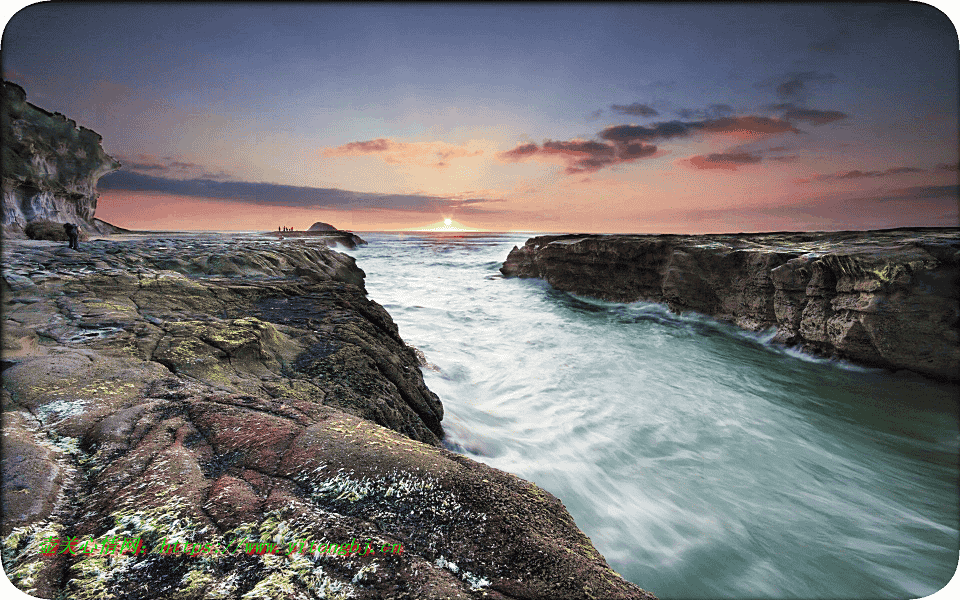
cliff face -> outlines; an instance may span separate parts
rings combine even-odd
[[[833,355],[863,364],[908,369],[939,378],[960,380],[960,311],[958,307],[960,272],[960,228],[838,232],[698,235],[569,235],[536,237],[510,252],[501,270],[507,276],[543,278],[557,289],[608,300],[626,302],[642,300],[666,303],[674,312],[695,311],[753,331],[777,327],[775,341],[818,354]]]
[[[23,229],[28,222],[37,219],[47,219],[58,222],[72,222],[91,232],[100,232],[105,225],[94,220],[98,194],[95,187],[100,177],[119,168],[120,164],[105,153],[100,145],[101,136],[58,113],[51,113],[27,102],[24,90],[17,85],[3,81],[2,129],[3,149],[2,159],[3,233],[10,237],[23,237]]]

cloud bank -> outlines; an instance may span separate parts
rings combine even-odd
[[[234,181],[219,181],[201,178],[189,179],[176,179],[122,170],[101,177],[98,184],[99,190],[114,190],[153,193],[212,199],[220,199],[246,203],[288,207],[313,208],[383,209],[430,213],[453,209],[476,213],[487,212],[481,205],[502,200],[470,197],[446,197],[416,194],[380,194],[350,191],[336,188],[303,187],[269,183]]]

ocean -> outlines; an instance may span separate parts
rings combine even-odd
[[[365,272],[368,294],[390,312],[406,342],[422,350],[431,365],[423,369],[426,383],[443,400],[445,426],[448,448],[533,482],[558,497],[615,571],[662,598],[919,598],[935,592],[951,579],[958,563],[958,457],[960,450],[957,401],[960,386],[933,381],[908,372],[890,372],[807,356],[769,344],[771,333],[751,333],[696,315],[674,315],[655,303],[609,303],[558,292],[539,280],[502,278],[498,270],[510,249],[531,237],[525,234],[361,233],[370,245],[347,251]]]

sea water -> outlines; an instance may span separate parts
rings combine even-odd
[[[498,270],[510,249],[530,236],[514,234],[367,234],[369,245],[348,251],[365,271],[368,296],[388,309],[406,342],[422,350],[432,366],[424,369],[425,382],[443,400],[448,448],[528,480],[558,496],[614,570],[662,598],[724,598],[787,597],[816,598],[918,598],[935,592],[950,580],[958,563],[958,387],[905,372],[890,372],[808,357],[767,343],[771,334],[753,334],[695,315],[676,315],[653,303],[607,303],[558,292],[539,280],[501,277]]]

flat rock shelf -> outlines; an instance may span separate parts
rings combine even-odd
[[[441,448],[443,405],[424,384],[417,352],[403,342],[389,313],[365,296],[364,274],[348,256],[329,250],[321,240],[289,245],[270,240],[181,235],[175,237],[92,241],[75,251],[57,243],[7,239],[3,247],[3,563],[7,574],[18,588],[41,598],[331,598],[654,598],[613,571],[554,496],[530,483]],[[376,550],[367,556],[306,552],[249,553],[238,549],[244,542],[290,548],[305,540],[334,546],[355,540]],[[58,553],[48,556],[52,540],[97,540],[140,539],[143,552]],[[193,555],[167,551],[173,542],[217,549]]]

